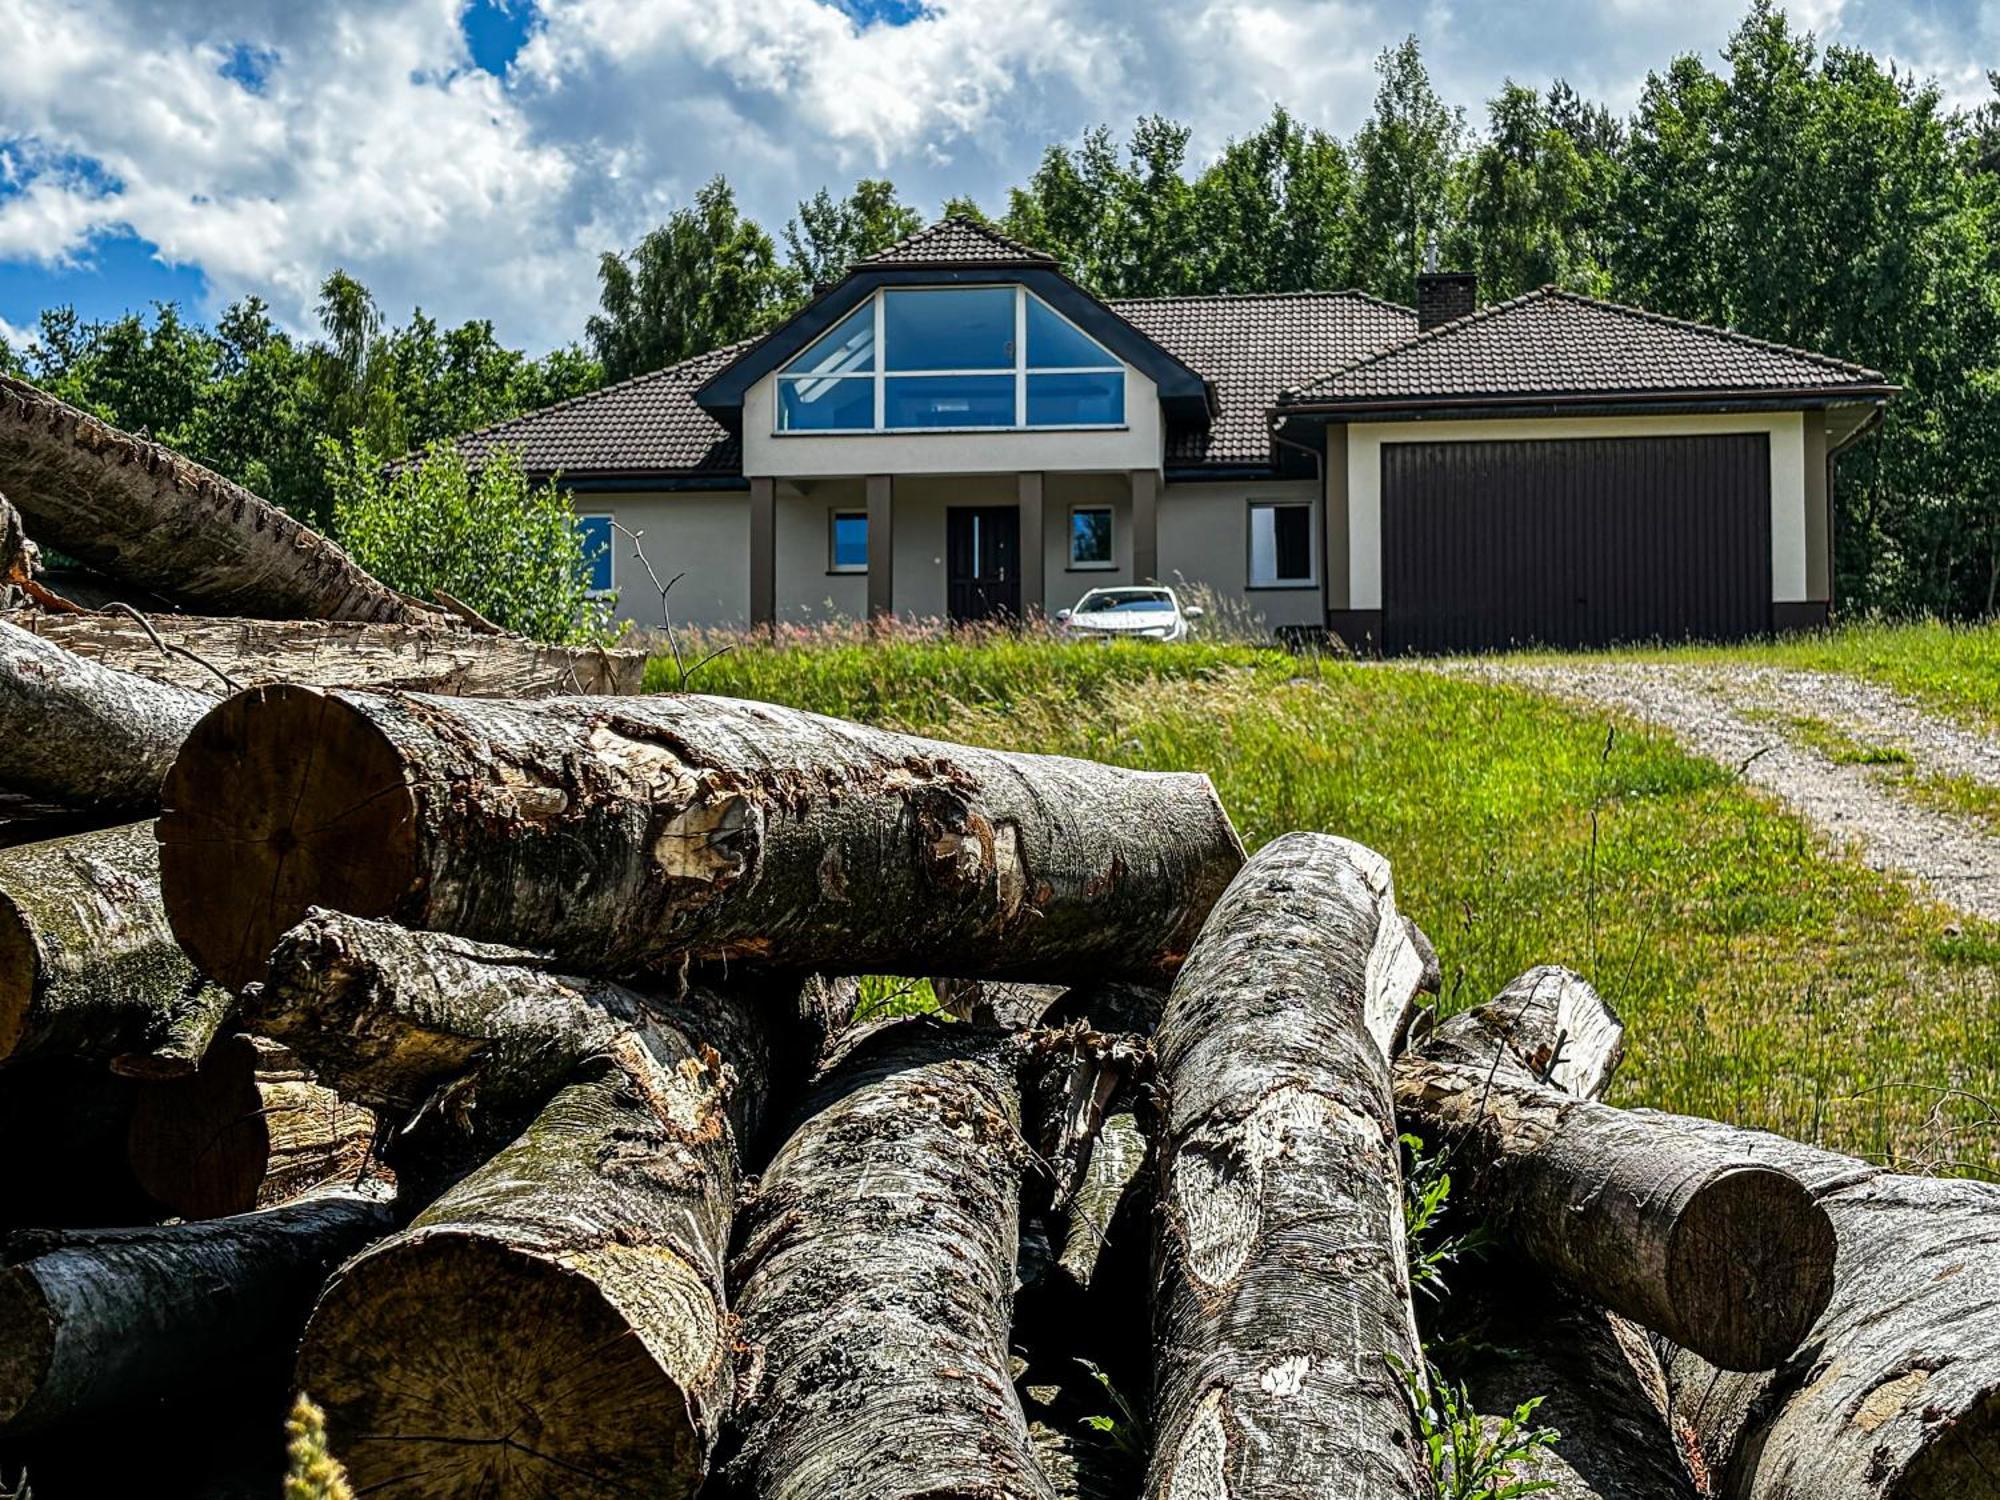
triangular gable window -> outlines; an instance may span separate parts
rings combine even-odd
[[[1125,368],[1116,356],[1019,285],[933,288],[894,287],[880,290],[778,373],[777,428],[781,432],[885,431],[1055,427],[1115,427],[1124,424]]]

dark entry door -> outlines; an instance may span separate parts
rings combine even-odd
[[[1770,627],[1771,563],[1768,438],[1760,433],[1692,437],[1393,443],[1382,448],[1383,636],[1389,651],[1439,653],[1530,645],[1586,647],[1653,639],[1741,639]]]
[[[1020,615],[1019,514],[1015,507],[957,507],[947,509],[947,607],[950,620],[956,623],[982,620],[1003,615]]]

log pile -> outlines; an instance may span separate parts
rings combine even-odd
[[[295,577],[260,561],[256,598],[321,589],[334,603],[295,632],[267,623],[156,629],[209,663],[146,661],[122,614],[51,614],[0,632],[0,791],[64,815],[18,828],[0,868],[0,1223],[0,1482],[27,1468],[36,1495],[276,1493],[282,1404],[310,1394],[357,1493],[393,1496],[705,1496],[717,1500],[1412,1497],[1460,1492],[1433,1359],[1489,1425],[1535,1396],[1560,1434],[1507,1477],[1571,1500],[1972,1496],[2000,1494],[2000,1188],[1898,1176],[1775,1137],[1606,1103],[1625,1040],[1618,1018],[1576,974],[1534,969],[1486,1003],[1437,1022],[1438,961],[1377,852],[1327,834],[1286,834],[1248,857],[1207,780],[921,740],[768,705],[693,696],[425,692],[421,651],[387,672],[344,631],[457,628],[372,613],[384,598],[310,547]],[[18,513],[61,520],[50,545],[85,557],[78,514],[93,485],[200,502],[187,536],[212,535],[225,491],[7,390],[0,482],[63,491]],[[1439,1305],[1417,1292],[1407,1225],[1407,1133],[1450,1166],[1452,1215],[1492,1241]],[[856,1020],[859,974],[929,976],[940,1014]],[[162,1469],[159,1450],[102,1442],[109,1431],[156,1433],[226,1460]],[[307,641],[250,665],[228,642]],[[226,600],[213,567],[183,597]]]

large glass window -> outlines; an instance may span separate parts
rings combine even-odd
[[[614,589],[614,575],[612,554],[612,518],[607,515],[584,515],[577,518],[576,525],[589,577],[589,588],[592,593],[607,594]]]
[[[829,570],[833,572],[865,572],[867,568],[867,516],[865,512],[833,512],[830,517]]]
[[[1119,426],[1124,422],[1124,366],[1099,343],[1020,286],[885,289],[857,308],[778,374],[777,431],[826,432],[978,428]]]
[[[1249,508],[1249,583],[1251,587],[1306,587],[1317,582],[1313,562],[1312,527],[1312,505],[1308,502],[1288,503],[1252,503]]]
[[[1073,569],[1108,569],[1115,566],[1112,529],[1112,509],[1107,506],[1075,507],[1071,512],[1069,566]]]

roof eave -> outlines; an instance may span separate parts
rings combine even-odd
[[[1396,398],[1355,397],[1318,399],[1287,393],[1273,408],[1274,417],[1373,418],[1392,420],[1442,414],[1488,417],[1533,415],[1551,411],[1585,414],[1607,411],[1632,411],[1639,408],[1662,411],[1714,411],[1807,408],[1841,403],[1882,404],[1900,393],[1901,387],[1885,383],[1797,387],[1736,388],[1717,390],[1485,394]]]

